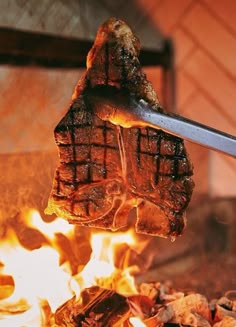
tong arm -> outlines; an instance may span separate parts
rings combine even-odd
[[[213,128],[173,113],[167,113],[155,105],[152,106],[142,99],[139,100],[134,96],[120,92],[115,94],[109,90],[109,92],[91,91],[87,95],[87,99],[93,107],[97,115],[102,119],[127,128],[132,127],[149,127],[159,129],[192,142],[196,143],[217,151],[236,157],[236,137]]]

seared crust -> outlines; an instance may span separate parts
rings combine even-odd
[[[138,58],[140,47],[137,37],[133,35],[129,27],[123,22],[115,18],[111,18],[100,27],[94,44],[88,55],[87,62],[87,71],[85,75],[79,82],[75,90],[70,108],[65,116],[55,128],[55,138],[59,151],[60,163],[56,171],[52,190],[46,212],[67,218],[69,222],[85,226],[89,226],[116,230],[126,225],[128,214],[132,207],[137,206],[137,214],[136,231],[166,237],[175,237],[181,233],[185,225],[184,212],[190,200],[194,184],[191,178],[192,173],[192,166],[185,149],[183,140],[168,134],[162,131],[149,128],[122,128],[99,118],[85,100],[85,94],[87,90],[101,85],[105,86],[114,87],[119,90],[127,90],[139,99],[143,99],[158,109],[159,103],[156,94],[141,68]]]

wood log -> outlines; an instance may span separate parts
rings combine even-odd
[[[130,314],[130,309],[125,297],[111,290],[105,289],[96,286],[85,289],[81,294],[82,303],[78,304],[74,298],[68,301],[56,311],[55,316],[55,321],[59,326],[66,327],[86,327],[90,326],[105,327],[115,327],[121,326],[124,321],[127,320]]]

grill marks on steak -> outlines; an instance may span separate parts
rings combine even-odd
[[[131,163],[127,167],[127,177],[128,187],[133,197],[138,198],[137,209],[137,214],[138,218],[136,226],[137,231],[165,236],[169,233],[173,235],[178,235],[182,230],[184,226],[184,222],[183,213],[188,203],[192,189],[192,183],[191,179],[192,171],[192,167],[187,157],[186,151],[182,139],[174,137],[160,130],[156,130],[149,128],[132,128],[130,129],[124,129],[124,140],[127,158],[127,162]]]
[[[125,23],[113,18],[106,22],[100,27],[93,47],[88,54],[86,75],[80,80],[74,93],[71,106],[66,114],[55,129],[55,139],[59,151],[60,163],[56,171],[53,187],[46,212],[56,214],[65,218],[70,222],[86,226],[114,229],[118,229],[126,225],[128,214],[132,207],[137,206],[137,213],[136,232],[165,236],[176,236],[181,233],[185,225],[184,212],[191,198],[193,183],[191,179],[192,171],[192,165],[188,158],[182,139],[170,135],[162,131],[149,128],[123,128],[108,121],[104,121],[97,116],[94,109],[85,98],[87,90],[101,86],[114,87],[121,90],[125,89],[158,108],[158,100],[155,93],[142,70],[138,59],[139,47],[139,42]]]
[[[107,192],[115,192],[121,188],[122,184],[119,177],[121,168],[118,142],[117,139],[117,127],[108,122],[105,122],[96,117],[91,111],[85,109],[82,97],[77,103],[72,105],[69,111],[56,128],[55,133],[56,142],[59,148],[60,160],[60,165],[57,169],[52,195],[58,209],[63,211],[63,215],[70,219],[78,216],[80,220],[93,220],[94,215],[99,216],[110,210],[112,199],[109,199]]]

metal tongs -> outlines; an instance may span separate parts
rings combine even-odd
[[[168,113],[161,110],[156,105],[152,106],[142,99],[140,100],[128,92],[119,92],[110,87],[94,89],[87,92],[86,97],[87,101],[93,106],[97,115],[102,119],[127,128],[130,127],[151,127],[157,129],[161,129],[164,131],[192,142],[197,143],[211,149],[224,153],[233,157],[236,157],[236,137],[205,125],[173,113]]]

